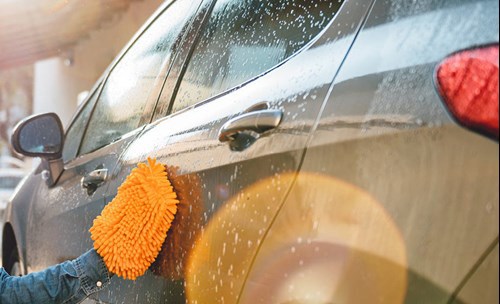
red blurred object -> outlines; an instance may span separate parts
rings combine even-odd
[[[441,94],[448,108],[453,115],[460,123],[469,128],[487,135],[498,139],[499,134],[499,48],[498,45],[463,51],[452,55],[444,60],[439,66],[437,72],[437,80]]]

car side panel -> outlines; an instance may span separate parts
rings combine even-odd
[[[332,79],[346,54],[370,7],[369,3],[362,1],[349,1],[327,28],[305,49],[267,73],[217,97],[159,120],[150,125],[140,137],[131,144],[120,161],[116,183],[109,188],[114,190],[137,163],[145,161],[147,157],[153,157],[166,165],[181,199],[179,210],[166,243],[166,247],[157,261],[155,274],[146,274],[144,280],[167,282],[163,300],[209,303],[215,300],[236,303],[253,257],[289,190],[292,180],[281,179],[280,175],[286,172],[294,176],[299,166],[310,131],[317,118]],[[228,144],[218,141],[218,132],[225,122],[252,107],[267,101],[269,108],[283,110],[283,120],[278,128],[257,139],[251,146],[242,151],[231,151]]]
[[[58,263],[75,258],[93,247],[88,230],[91,226],[93,220],[103,208],[107,181],[103,182],[91,195],[82,186],[81,180],[95,169],[108,169],[108,175],[112,172],[121,153],[140,130],[126,137],[99,150],[81,157],[67,164],[60,178],[54,186],[48,187],[45,183],[40,172],[35,175],[38,186],[37,192],[32,192],[30,209],[27,225],[27,255],[26,264],[29,272],[37,271]]]
[[[40,186],[45,186],[45,183],[41,184],[38,180],[38,177],[31,173],[18,185],[16,192],[12,195],[11,200],[8,204],[4,216],[4,233],[5,231],[5,225],[11,225],[17,245],[19,254],[22,261],[26,261],[26,238],[27,226],[29,219],[30,209],[31,211],[32,194],[37,192]],[[14,249],[9,247],[13,244],[6,244],[6,239],[2,239],[2,252],[7,253]],[[22,263],[23,270],[26,274],[26,265]],[[6,263],[6,256],[2,255],[3,263]],[[6,235],[2,235],[3,238]]]
[[[299,299],[351,303],[446,303],[488,248],[498,242],[499,208],[498,143],[460,127],[448,115],[434,86],[433,77],[436,64],[447,55],[462,49],[484,44],[498,43],[498,1],[400,1],[378,1],[333,84],[332,90],[308,148],[299,175],[284,205],[261,247],[244,290],[242,303]]]

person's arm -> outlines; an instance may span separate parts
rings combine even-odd
[[[45,270],[20,277],[13,277],[8,275],[3,268],[0,271],[0,303],[10,304],[31,303],[79,303],[90,295],[100,290],[108,284],[110,279],[110,274],[102,259],[94,250],[90,250],[75,260],[66,262],[50,267]]]

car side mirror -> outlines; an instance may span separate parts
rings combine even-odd
[[[64,166],[62,158],[63,140],[64,136],[62,124],[56,113],[45,113],[28,117],[19,122],[15,128],[11,138],[11,144],[16,152],[26,156],[43,158],[41,166],[42,177],[46,182],[49,187],[54,185],[64,170]]]
[[[11,140],[12,145],[15,151],[25,156],[38,157],[44,158],[50,160],[58,159],[62,157],[63,139],[63,128],[59,117],[54,113],[47,113],[45,114],[35,115],[24,119],[16,125]]]

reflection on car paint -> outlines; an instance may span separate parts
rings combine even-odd
[[[176,193],[179,201],[177,208],[177,213],[168,232],[166,239],[157,258],[151,267],[154,274],[173,280],[182,280],[185,276],[185,267],[188,255],[191,250],[195,240],[202,229],[203,222],[202,217],[204,206],[201,189],[200,178],[195,174],[188,174],[182,175],[178,174],[179,167],[166,166],[169,178]]]
[[[261,180],[235,194],[208,222],[190,254],[186,280],[187,300],[191,303],[208,303],[212,298],[229,303],[253,303],[260,302],[285,303],[294,302],[327,303],[334,301],[353,303],[402,303],[407,287],[407,262],[405,244],[397,226],[380,203],[363,190],[331,176],[301,172],[298,177],[294,174],[283,174]],[[296,179],[284,205],[278,207],[270,203],[277,197],[281,197],[286,189],[280,187],[281,183],[288,184]],[[281,210],[276,215],[275,208]]]

